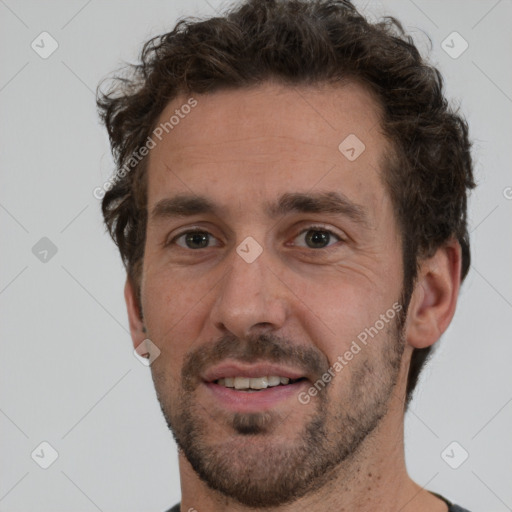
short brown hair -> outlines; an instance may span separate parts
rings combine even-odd
[[[474,184],[467,123],[464,118],[448,105],[443,93],[443,82],[439,71],[421,57],[410,36],[406,35],[399,21],[390,16],[376,23],[369,23],[348,0],[248,0],[235,6],[223,16],[202,20],[195,18],[182,18],[172,31],[149,40],[143,47],[139,64],[127,67],[127,73],[116,76],[107,92],[99,92],[97,101],[100,115],[107,128],[118,172],[146,141],[166,105],[180,94],[205,93],[223,89],[248,87],[272,80],[291,86],[341,82],[351,80],[364,84],[377,98],[383,109],[382,130],[391,143],[383,178],[391,198],[403,240],[404,294],[407,308],[417,274],[419,262],[454,236],[462,247],[462,281],[470,267],[470,250],[467,226],[467,194]],[[107,228],[118,246],[129,277],[139,293],[147,218],[145,157],[133,170],[115,181],[103,198],[102,209]],[[409,371],[406,396],[406,406],[410,400],[420,372],[432,349],[428,348],[414,350]]]

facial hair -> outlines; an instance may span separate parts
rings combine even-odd
[[[313,346],[299,346],[267,332],[241,340],[229,334],[212,343],[195,348],[186,355],[180,380],[172,387],[180,389],[171,404],[170,387],[162,368],[152,367],[153,379],[163,414],[179,448],[200,478],[212,489],[248,507],[274,507],[291,503],[309,493],[316,491],[335,478],[336,470],[356,456],[363,443],[374,431],[388,411],[390,400],[398,378],[405,343],[403,336],[405,317],[402,310],[371,343],[364,347],[342,371],[311,400],[309,413],[299,433],[292,437],[281,432],[288,418],[272,411],[257,413],[233,413],[221,416],[214,415],[207,403],[199,403],[194,392],[201,383],[199,376],[204,369],[228,358],[237,361],[287,363],[321,379],[330,367],[329,360]],[[223,429],[224,437],[214,442],[209,436],[212,430],[212,423]],[[344,379],[344,401],[334,393],[336,379]],[[298,402],[296,407],[305,407]]]

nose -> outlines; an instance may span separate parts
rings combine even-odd
[[[227,263],[230,267],[224,275],[216,290],[217,295],[210,314],[212,323],[219,331],[224,333],[228,331],[240,338],[248,337],[253,331],[264,328],[270,330],[279,330],[284,324],[286,320],[288,303],[286,295],[288,289],[278,276],[278,271],[264,252],[254,261],[249,263],[233,251]]]

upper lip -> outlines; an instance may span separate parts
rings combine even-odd
[[[213,382],[222,378],[230,378],[239,377],[254,378],[266,376],[273,376],[286,377],[292,380],[299,379],[306,376],[302,370],[288,368],[281,365],[270,363],[247,364],[230,362],[226,362],[213,367],[207,370],[202,377],[205,382]]]

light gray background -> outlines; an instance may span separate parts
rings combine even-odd
[[[133,357],[123,297],[124,272],[116,248],[103,230],[99,201],[91,194],[113,171],[107,137],[96,116],[94,91],[99,81],[125,61],[135,61],[142,43],[151,36],[171,30],[179,15],[212,15],[222,4],[218,1],[41,1],[0,0],[0,88],[1,150],[0,217],[2,240],[0,275],[1,338],[0,375],[0,511],[162,511],[180,499],[176,451],[155,396],[148,368]],[[424,374],[406,421],[406,459],[411,476],[419,483],[474,511],[512,511],[512,382],[510,369],[512,314],[512,246],[509,221],[512,212],[511,137],[512,88],[511,41],[512,2],[508,1],[405,1],[356,3],[369,15],[395,14],[413,34],[423,52],[428,51],[427,33],[434,43],[431,58],[446,78],[448,97],[458,100],[470,123],[478,188],[471,198],[470,214],[473,261],[471,271],[462,289],[455,319],[443,338],[434,360]],[[42,441],[48,441],[60,455],[49,469],[41,469],[30,456]],[[48,31],[60,46],[48,59],[42,59],[30,46],[42,31]],[[441,48],[441,42],[455,30],[469,43],[469,48],[455,60]],[[454,440],[470,454],[458,469],[450,468],[440,454]],[[42,237],[48,237],[58,248],[56,255],[43,264],[31,250]]]

